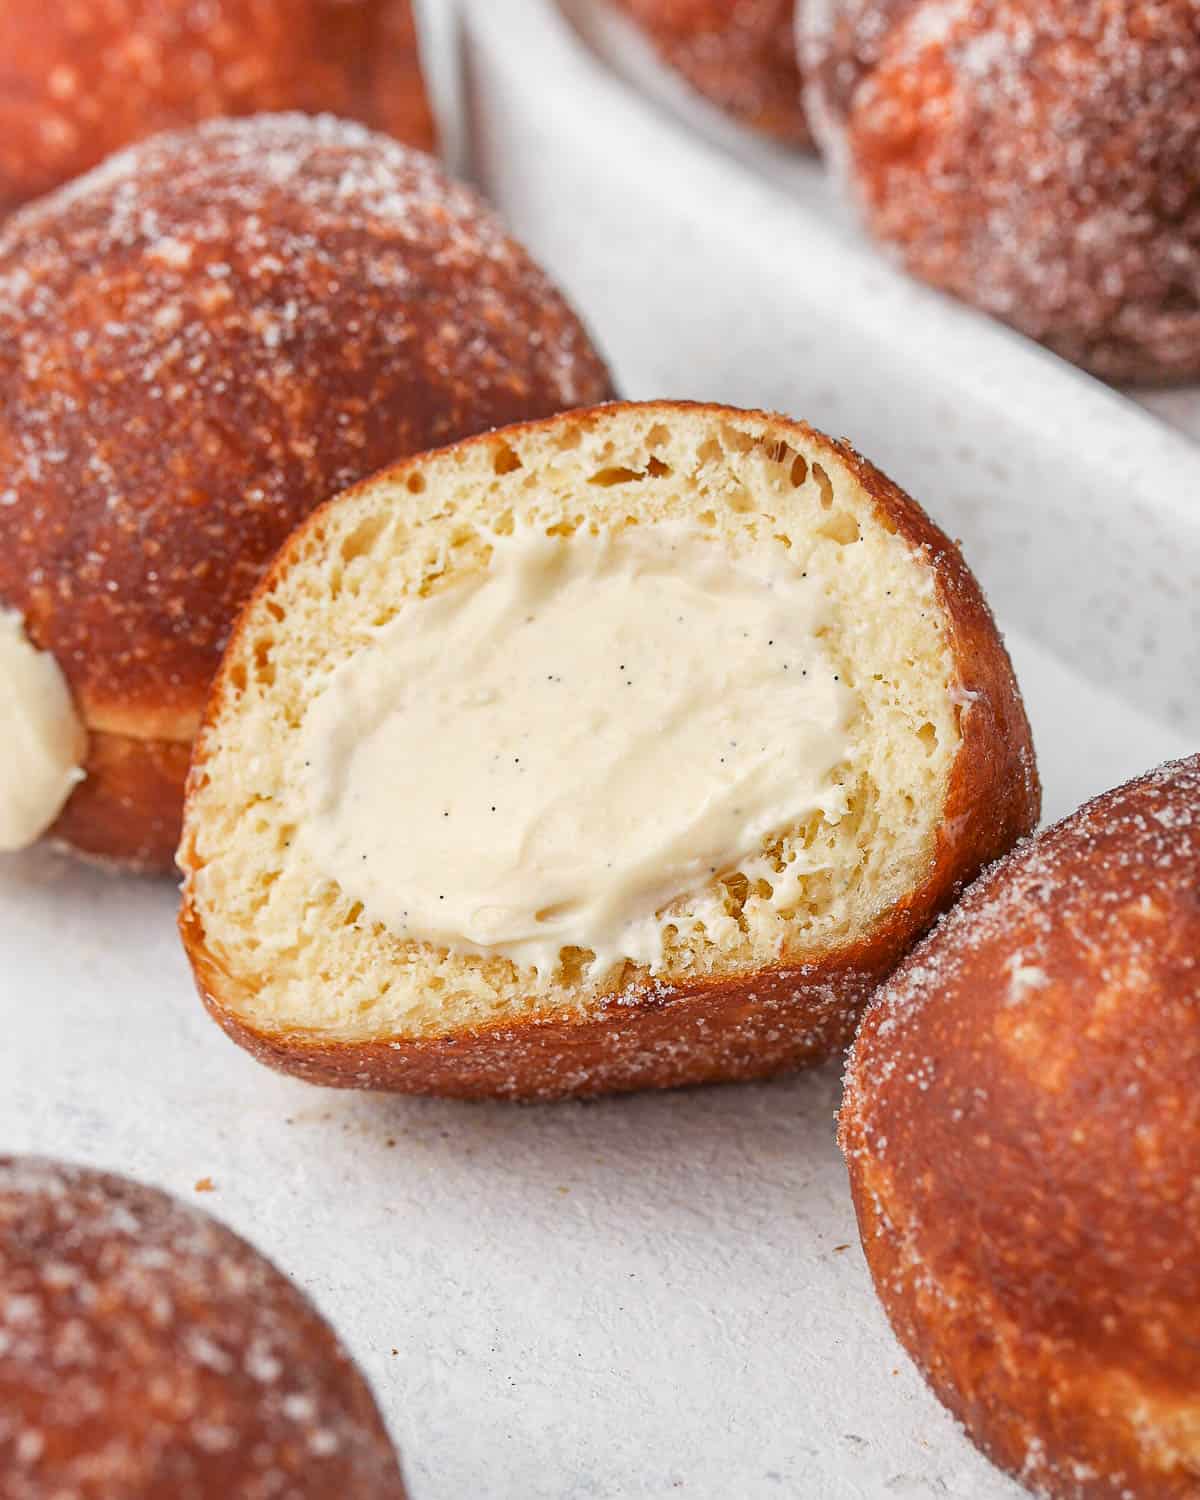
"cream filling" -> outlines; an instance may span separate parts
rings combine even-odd
[[[86,755],[87,734],[76,713],[65,678],[52,655],[38,650],[26,638],[20,613],[0,609],[0,851],[17,851],[34,843],[51,827],[75,786],[85,777],[81,765]]]
[[[819,639],[831,616],[822,585],[805,577],[776,543],[739,562],[685,526],[660,524],[553,537],[529,528],[493,538],[488,569],[429,597],[414,599],[330,674],[305,714],[292,793],[298,825],[318,868],[395,935],[470,953],[498,954],[549,973],[564,947],[592,950],[594,973],[627,958],[653,969],[662,963],[661,908],[760,854],[766,839],[819,813],[835,823],[844,810],[844,794],[831,775],[848,753],[848,725],[856,703]]]

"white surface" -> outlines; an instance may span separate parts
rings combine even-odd
[[[869,1289],[833,1132],[837,1069],[775,1083],[550,1107],[473,1106],[324,1092],[268,1073],[221,1036],[195,999],[173,932],[174,893],[162,885],[114,880],[43,852],[0,860],[0,1027],[0,1141],[6,1150],[37,1150],[126,1171],[195,1200],[253,1239],[317,1298],[369,1372],[403,1451],[415,1500],[567,1500],[686,1496],[694,1500],[870,1500],[887,1496],[1001,1500],[1018,1492],[978,1457],[927,1393],[891,1338]],[[1186,748],[1177,736],[1079,682],[1035,647],[1012,642],[1042,751],[1049,809],[1055,813],[1151,762]],[[1075,733],[1082,724],[1095,754],[1079,755]],[[209,1175],[217,1192],[196,1198],[193,1184]]]
[[[195,1181],[211,1175],[217,1192],[196,1200],[251,1237],[318,1298],[374,1381],[403,1453],[415,1500],[667,1500],[889,1500],[889,1496],[997,1500],[1018,1495],[957,1433],[895,1346],[869,1290],[833,1134],[837,1070],[770,1084],[524,1110],[326,1093],[267,1073],[220,1035],[195,1000],[173,930],[174,893],[164,886],[109,879],[42,852],[0,860],[0,1143],[121,1169],[192,1198]],[[1199,486],[1195,453],[1124,402],[885,272],[852,250],[822,269],[829,246],[791,203],[664,127],[595,71],[538,0],[478,0],[473,10],[476,110],[489,186],[602,324],[621,379],[637,393],[710,395],[782,406],[852,432],[964,537],[996,593],[1035,725],[1051,815],[1160,758],[1189,749],[1200,735],[1195,582],[1200,573]]]

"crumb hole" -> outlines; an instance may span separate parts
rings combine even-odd
[[[811,467],[812,476],[820,492],[822,508],[830,509],[833,502],[833,487],[828,475],[820,464],[814,463]]]
[[[808,473],[808,464],[803,455],[797,454],[794,459],[790,471],[790,482],[795,489],[801,487],[806,481]]]
[[[426,481],[424,475],[419,471],[415,471],[410,473],[406,481],[406,486],[410,493],[415,494],[422,494],[426,489]]]
[[[820,534],[842,545],[858,542],[861,536],[859,524],[855,518],[846,512],[836,512],[819,529]]]
[[[582,982],[586,970],[595,957],[592,950],[579,947],[565,947],[560,952],[559,958],[562,982],[566,984],[578,984]]]
[[[588,482],[593,485],[601,487],[610,487],[627,483],[640,481],[646,478],[645,473],[622,466],[612,466],[601,469],[591,475]]]
[[[385,525],[385,518],[381,516],[373,516],[363,520],[343,539],[339,551],[342,562],[348,563],[366,554],[373,547]]]
[[[254,642],[254,668],[256,681],[267,686],[272,686],[275,681],[275,668],[270,656],[274,643],[270,636]]]
[[[522,461],[510,445],[501,442],[493,451],[493,472],[497,475],[504,475],[523,468]]]
[[[668,477],[672,472],[671,467],[655,456],[651,456],[648,463],[647,470],[648,475],[655,478]]]
[[[926,722],[918,731],[917,736],[925,748],[926,754],[932,754],[938,745],[938,737],[936,729],[932,723]]]

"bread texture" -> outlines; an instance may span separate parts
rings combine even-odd
[[[291,110],[356,119],[423,151],[435,148],[436,132],[423,80],[411,0],[205,0],[81,0],[48,5],[35,0],[2,0],[0,7],[0,58],[4,58],[4,86],[0,93],[0,216],[82,174],[114,151],[162,131],[184,127],[211,117]]]
[[[797,0],[643,0],[619,0],[622,5],[653,42],[661,57],[701,94],[743,124],[786,145],[799,148],[812,145],[805,111],[795,38]]]
[[[0,226],[0,605],[19,611],[31,641],[59,662],[91,740],[85,779],[51,834],[86,854],[152,870],[169,870],[177,843],[188,749],[234,616],[288,532],[322,500],[394,458],[500,424],[606,399],[609,376],[571,309],[491,213],[426,157],[353,124],[293,115],[213,122],[140,144]]]
[[[325,507],[289,541],[240,621],[218,677],[193,762],[180,861],[185,877],[181,932],[205,1002],[226,1031],[265,1061],[319,1083],[450,1095],[540,1098],[763,1076],[827,1057],[848,1041],[863,1001],[956,890],[1036,822],[1040,796],[1027,724],[1007,656],[976,583],[955,549],[911,500],[851,450],[783,418],[716,407],[656,403],[611,406],[492,434],[390,469]],[[759,534],[775,538],[796,566],[826,581],[837,623],[824,643],[857,693],[854,753],[843,768],[848,815],[782,831],[763,850],[781,873],[805,849],[822,855],[791,909],[777,910],[770,885],[731,868],[659,912],[665,963],[656,973],[629,963],[592,980],[585,951],[563,949],[557,969],[541,976],[502,957],[466,955],[395,938],[313,868],[292,838],[283,790],[313,685],[411,597],[487,567],[489,529],[535,524],[559,535],[581,526],[684,522],[734,560]]]
[[[996,316],[1107,380],[1161,383],[1196,378],[1200,367],[1200,33],[1193,0],[1066,0],[1051,6],[1035,0],[809,0],[803,56],[810,118],[820,147],[857,205],[869,230],[914,274]]]
[[[988,871],[890,980],[868,1012],[852,1052],[840,1125],[867,1261],[893,1328],[937,1394],[994,1461],[1052,1500],[1191,1500],[1200,1489],[1200,1051],[1200,756],[1169,764],[1095,800]]]
[[[405,1500],[396,1458],[368,1386],[322,1317],[303,1294],[250,1245],[213,1219],[161,1193],[118,1176],[31,1157],[0,1159],[0,1489],[8,1500],[220,1500],[275,1496],[296,1500]]]

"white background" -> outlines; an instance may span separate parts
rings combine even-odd
[[[318,1299],[369,1373],[401,1448],[415,1500],[687,1496],[694,1500],[886,1500],[890,1496],[998,1500],[1019,1492],[978,1457],[927,1393],[893,1341],[869,1289],[833,1133],[837,1068],[772,1084],[527,1109],[326,1093],[266,1072],[222,1037],[196,1001],[173,930],[174,891],[166,885],[107,878],[41,851],[0,863],[0,1146],[48,1152],[129,1172],[204,1205],[254,1240]],[[907,288],[847,247],[836,341],[824,319],[820,223],[800,236],[802,206],[697,145],[596,71],[538,0],[479,0],[472,6],[474,125],[485,182],[586,308],[631,394],[692,394],[782,405],[850,431],[887,460],[966,541],[1002,608],[1038,738],[1051,813],[1194,742],[1198,720],[1173,664],[1193,609],[1185,580],[1200,570],[1200,536],[1185,515],[1200,488],[1196,455],[1120,400],[986,325]],[[973,371],[948,354],[978,350]]]

